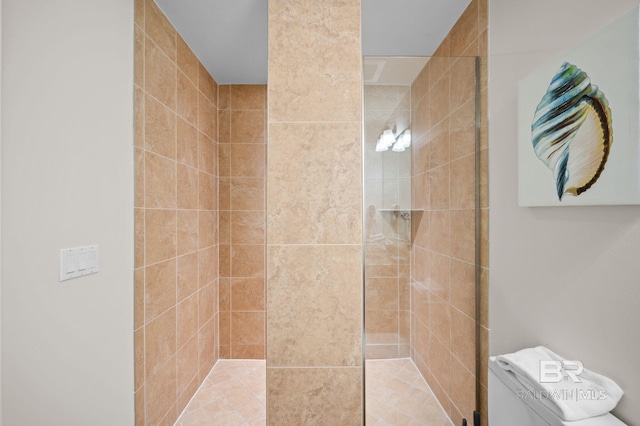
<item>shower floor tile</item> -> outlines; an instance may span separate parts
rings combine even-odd
[[[176,423],[177,426],[205,426],[209,425],[232,426],[264,426],[266,422],[266,364],[264,360],[220,360],[215,365]],[[424,380],[411,360],[407,359],[366,360],[366,420],[368,426],[384,425],[407,426],[413,425],[428,426],[448,426],[452,425]]]
[[[175,425],[180,426],[207,426],[211,425],[230,426],[264,426],[266,422],[266,364],[264,360],[219,360],[185,409]]]
[[[380,426],[384,425],[405,426],[449,426],[453,425],[414,364],[408,357],[399,359],[366,360],[366,426]]]

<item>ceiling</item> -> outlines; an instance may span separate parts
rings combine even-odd
[[[155,0],[158,5],[207,69],[219,84],[267,84],[267,38],[268,0]],[[399,56],[431,56],[471,0],[362,0],[362,55]]]

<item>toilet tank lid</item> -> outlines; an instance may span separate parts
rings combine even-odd
[[[628,425],[609,413],[599,416],[577,421],[564,421],[543,404],[538,399],[531,397],[525,397],[528,392],[516,377],[515,374],[500,367],[496,361],[496,357],[494,356],[489,358],[489,370],[521,400],[526,404],[547,422],[550,426],[626,426]],[[491,389],[488,396],[491,397]]]

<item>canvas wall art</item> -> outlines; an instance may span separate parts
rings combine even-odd
[[[564,52],[560,56],[537,69],[518,83],[518,197],[520,206],[560,206],[640,204],[640,56],[639,29],[640,7],[636,8],[606,27],[598,31],[577,46]]]

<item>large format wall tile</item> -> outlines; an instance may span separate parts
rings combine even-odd
[[[362,402],[362,368],[268,368],[267,373],[267,398],[271,406],[268,412],[267,424],[275,426],[286,425],[300,425],[307,424],[353,426],[362,424],[363,419]]]
[[[268,354],[267,359],[268,366],[361,366],[361,336],[362,314],[358,308],[362,299],[362,288],[355,284],[362,281],[362,274],[359,262],[361,258],[361,246],[342,246],[322,245],[318,246],[269,246],[268,253],[269,272],[267,292],[268,306],[282,308],[267,310],[269,329],[267,347]]]
[[[270,244],[306,244],[310,243],[333,244],[361,243],[362,211],[361,145],[361,125],[357,123],[275,123],[270,125],[270,136],[267,216]]]

